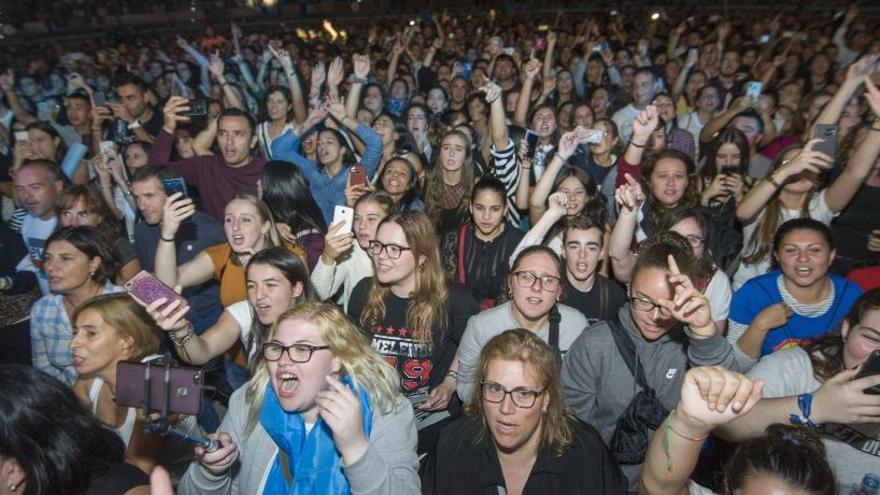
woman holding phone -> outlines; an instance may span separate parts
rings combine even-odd
[[[228,412],[217,434],[210,436],[220,441],[220,448],[212,453],[196,447],[198,462],[191,464],[179,487],[179,493],[235,493],[411,494],[419,491],[416,439],[412,407],[399,393],[399,378],[392,367],[370,348],[358,331],[334,305],[323,303],[308,303],[289,310],[278,318],[261,350],[261,358],[253,380],[233,394]]]
[[[122,361],[139,361],[159,352],[161,334],[141,307],[128,294],[108,294],[93,298],[78,306],[72,317],[74,324],[70,348],[78,378],[72,387],[80,401],[121,438],[127,449],[127,461],[149,474],[154,467],[161,464],[167,468],[175,479],[179,479],[192,459],[192,451],[188,443],[145,432],[143,428],[144,417],[141,409],[116,406],[115,399],[117,387],[117,364]],[[175,425],[176,429],[195,435],[201,435],[195,416],[187,416]]]
[[[747,414],[720,428],[717,433],[727,440],[739,442],[758,436],[771,424],[804,424],[815,429],[821,436],[837,481],[837,493],[848,493],[853,485],[858,486],[866,473],[877,472],[877,450],[862,448],[880,441],[880,374],[862,375],[860,370],[872,360],[874,370],[880,363],[880,289],[874,289],[863,294],[850,309],[839,330],[826,335],[811,343],[776,352],[759,361],[748,373],[750,380],[764,380],[763,399]]]

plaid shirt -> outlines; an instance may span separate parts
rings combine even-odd
[[[52,293],[43,297],[36,302],[31,311],[31,338],[33,362],[34,367],[43,371],[69,385],[73,384],[77,378],[77,374],[74,369],[72,360],[73,356],[69,347],[72,336],[72,326],[65,310],[61,294]],[[107,282],[102,290],[101,294],[123,292],[124,289]]]

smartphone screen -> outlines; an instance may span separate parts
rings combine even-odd
[[[757,102],[760,98],[763,88],[763,83],[760,81],[751,81],[747,83],[746,90],[746,95],[749,100],[753,102]]]
[[[203,116],[207,114],[207,104],[206,99],[200,98],[189,100],[189,105],[190,109],[188,111],[180,112],[180,114],[185,116],[194,117]]]
[[[529,159],[535,156],[535,150],[536,152],[539,136],[535,131],[531,130],[527,130],[525,137],[527,144],[527,150],[526,154]]]
[[[15,141],[18,142],[25,142],[29,140],[29,133],[25,131],[18,131],[14,132]]]

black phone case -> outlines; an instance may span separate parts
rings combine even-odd
[[[168,412],[181,414],[196,415],[201,411],[202,399],[203,371],[198,368],[172,366],[169,370],[170,383],[168,389],[169,395],[165,395],[165,385],[166,367],[159,365],[150,365],[150,397],[149,412],[161,412],[168,400]],[[123,361],[117,364],[117,374],[116,402],[119,406],[140,408],[148,406],[146,402],[145,371],[148,364],[136,362]]]
[[[880,350],[875,350],[865,361],[855,379],[857,379],[880,374]],[[868,388],[863,391],[867,394],[874,395],[880,395],[880,385]]]

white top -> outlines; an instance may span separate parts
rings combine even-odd
[[[254,322],[254,315],[252,305],[246,300],[242,300],[231,305],[225,308],[225,311],[229,313],[236,321],[240,327],[240,339],[243,346],[246,350],[250,359],[257,349],[248,349],[248,342],[249,338]]]
[[[613,116],[612,119],[618,128],[621,142],[628,142],[632,136],[633,130],[633,121],[640,112],[641,111],[630,103],[616,112]]]
[[[726,274],[721,270],[716,270],[704,292],[709,301],[711,317],[712,321],[721,321],[726,320],[729,314],[730,305],[732,298],[732,290],[730,282]]]
[[[44,220],[29,213],[28,213],[22,222],[21,231],[22,238],[29,253],[19,263],[16,269],[20,271],[25,270],[33,271],[37,274],[39,283],[43,294],[46,295],[50,293],[48,280],[42,268],[42,264],[43,256],[47,239],[54,231],[58,223],[58,218],[54,217],[48,220]]]
[[[119,428],[113,428],[113,430],[123,441],[127,448],[133,432],[136,416],[135,408],[128,408],[125,419]],[[92,382],[88,395],[90,401],[92,406],[91,410],[93,414],[97,414],[97,405],[99,394],[105,382],[97,376]]]
[[[699,143],[699,137],[701,132],[705,125],[704,123],[700,121],[699,115],[697,111],[695,111],[678,117],[678,127],[689,132],[694,136],[695,142]]]
[[[274,138],[269,136],[269,121],[265,121],[258,124],[257,129],[257,133],[259,144],[265,158],[270,160],[272,159],[271,152],[271,146],[273,141],[282,135],[288,130],[294,131],[291,123],[287,123],[282,129],[280,133]]]
[[[767,273],[771,270],[771,255],[769,251],[765,258],[754,264],[741,263],[733,278],[733,289],[738,290],[745,282],[754,277]],[[831,211],[826,199],[827,188],[813,195],[808,206],[809,217],[828,225],[837,214]],[[762,209],[756,218],[744,226],[743,233],[743,256],[747,255],[751,239],[756,233],[766,210]],[[801,210],[781,208],[780,212],[782,217],[779,223],[780,227],[785,221],[801,217]]]
[[[342,304],[346,312],[351,293],[359,281],[374,275],[373,266],[369,255],[363,250],[355,239],[353,243],[353,247],[349,255],[341,259],[337,259],[335,263],[330,265],[325,264],[320,256],[310,276],[311,281],[320,299],[325,300],[337,293],[340,287],[344,288],[343,293],[337,302]]]

